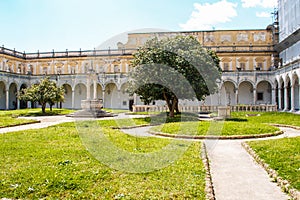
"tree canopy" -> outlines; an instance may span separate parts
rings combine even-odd
[[[45,113],[46,104],[48,103],[50,105],[50,109],[52,109],[52,106],[57,102],[63,102],[64,100],[64,88],[62,87],[58,87],[55,81],[51,81],[49,77],[44,77],[39,84],[33,84],[31,87],[22,89],[19,95],[18,96],[19,99],[25,101],[37,102],[41,105],[42,109],[42,112]]]
[[[206,96],[215,92],[217,88],[217,81],[220,77],[221,71],[219,67],[219,59],[213,51],[207,50],[202,47],[195,37],[191,36],[178,36],[171,38],[166,38],[159,40],[157,37],[147,41],[144,46],[140,47],[133,56],[132,64],[133,69],[129,76],[130,80],[128,90],[131,95],[137,93],[146,104],[154,100],[165,100],[170,112],[170,116],[174,117],[174,111],[179,112],[178,107],[178,100],[183,99],[196,100],[194,99],[203,100]]]

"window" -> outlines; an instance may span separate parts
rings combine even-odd
[[[257,100],[259,101],[263,101],[263,92],[257,92]]]
[[[43,74],[47,75],[47,67],[43,67]]]
[[[240,63],[240,67],[242,71],[246,69],[246,64],[244,63]]]
[[[123,106],[126,106],[127,105],[127,101],[123,101]]]
[[[61,67],[57,67],[57,74],[61,74],[62,72]]]
[[[258,70],[262,70],[263,68],[263,64],[261,63],[257,63],[257,65],[256,69]]]
[[[229,63],[224,63],[223,66],[223,71],[228,71],[229,69]]]

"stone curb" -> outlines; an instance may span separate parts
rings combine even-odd
[[[33,124],[37,123],[41,123],[41,121],[37,120],[32,122],[27,122],[20,124],[10,125],[2,127],[0,127],[0,129],[5,128],[9,128],[19,126]]]
[[[215,196],[214,189],[212,181],[211,173],[210,168],[209,160],[205,143],[203,141],[202,146],[201,156],[205,169],[205,187],[206,199],[209,200],[215,200]]]
[[[283,131],[277,131],[273,133],[262,134],[258,135],[245,135],[237,136],[239,135],[233,136],[202,136],[184,135],[178,135],[163,133],[161,132],[149,131],[149,133],[154,135],[166,137],[172,138],[187,139],[216,139],[225,140],[242,139],[247,139],[260,138],[264,138],[269,137],[276,136],[280,135],[284,133]]]
[[[298,126],[289,125],[281,124],[274,124],[270,123],[269,125],[277,127],[281,127],[290,128],[298,130],[300,130],[300,127]]]
[[[276,171],[269,167],[269,165],[264,162],[255,152],[247,143],[243,142],[241,144],[246,151],[251,155],[256,162],[264,168],[264,169],[275,182],[277,182],[277,185],[281,187],[283,190],[285,192],[291,196],[293,200],[300,200],[300,191],[297,190],[291,187],[289,182],[281,177],[280,177]]]
[[[138,128],[150,126],[151,125],[146,124],[144,125],[138,125],[132,126],[120,127],[116,127],[112,126],[109,128],[114,129],[129,129]]]

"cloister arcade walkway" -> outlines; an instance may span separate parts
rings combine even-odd
[[[299,110],[300,106],[299,78],[300,74],[299,68],[285,73],[280,73],[272,71],[268,72],[255,72],[223,72],[222,79],[217,95],[210,97],[218,99],[211,102],[215,105],[243,105],[278,104],[278,110],[289,111],[294,111]],[[101,74],[89,79],[87,74],[79,74],[75,75],[70,75],[52,76],[51,79],[57,81],[57,85],[65,87],[65,101],[60,105],[64,108],[81,109],[81,100],[90,99],[102,99],[105,108],[109,108],[128,109],[133,100],[126,92],[127,76],[120,74]],[[30,103],[23,102],[18,100],[16,95],[22,88],[26,88],[40,80],[43,76],[36,76],[18,75],[6,72],[0,73],[0,109],[3,110],[24,108],[37,106]],[[136,97],[133,101],[137,102]]]

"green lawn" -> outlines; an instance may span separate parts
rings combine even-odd
[[[35,108],[37,109],[24,109],[16,110],[0,111],[0,128],[4,127],[11,126],[26,124],[31,122],[35,122],[35,120],[23,119],[21,119],[16,117],[23,116],[41,116],[48,115],[46,116],[57,115],[63,115],[68,114],[75,111],[71,110],[65,109],[59,109],[53,108],[53,112],[48,109],[46,109],[46,114],[43,114],[40,108]]]
[[[1,116],[0,114],[0,128],[2,128],[10,126],[16,126],[25,124],[29,123],[36,122],[36,120],[22,119],[14,118],[7,116]]]
[[[200,158],[200,143],[192,143],[184,154],[179,160],[169,163],[170,165],[162,169],[146,173],[128,173],[112,169],[106,166],[94,158],[88,150],[83,145],[74,123],[66,123],[38,130],[31,130],[0,135],[0,151],[2,155],[0,158],[0,198],[27,199],[37,199],[41,198],[54,199],[205,199],[205,170]],[[115,122],[107,122],[99,121],[103,130],[104,135],[108,138],[117,146],[129,152],[139,153],[148,152],[154,152],[159,150],[166,145],[170,143],[170,140],[154,138],[137,138],[129,136],[117,130],[110,129],[109,126]],[[92,133],[96,135],[96,130]]]
[[[296,126],[300,126],[300,115],[291,113],[281,112],[233,112],[232,115],[233,118],[247,119],[249,122],[268,123],[283,124]],[[246,117],[246,114],[260,114],[260,116],[256,116]]]
[[[286,138],[273,140],[261,141],[252,141],[248,143],[251,147],[259,156],[262,159],[267,163],[268,163],[270,167],[278,172],[279,176],[286,180],[288,180],[295,189],[300,190],[300,137],[295,138]]]
[[[244,135],[255,135],[260,134],[273,133],[279,130],[278,128],[266,124],[258,123],[254,123],[245,121],[241,122],[231,121],[219,122],[215,122],[200,121],[196,122],[180,122],[168,123],[161,125],[157,127],[153,127],[152,130],[166,133],[170,134],[189,135],[218,135],[223,136]]]

